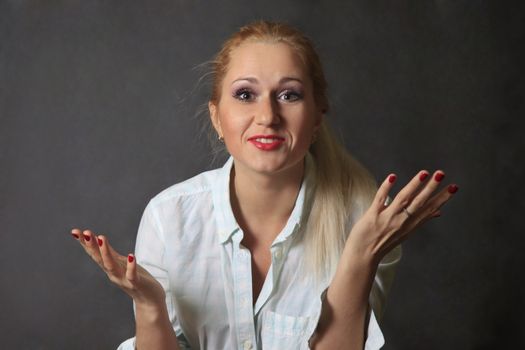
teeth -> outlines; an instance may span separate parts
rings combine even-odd
[[[270,138],[256,138],[255,141],[266,144],[273,143],[273,142],[277,140],[276,139]]]

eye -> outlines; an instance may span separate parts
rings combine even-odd
[[[241,88],[241,89],[235,91],[233,97],[241,101],[250,101],[254,99],[255,97],[253,92],[249,89],[245,88]]]
[[[302,94],[296,91],[292,90],[286,90],[282,92],[278,97],[280,100],[288,102],[293,102],[302,99]]]

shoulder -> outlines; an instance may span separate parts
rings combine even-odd
[[[189,179],[171,186],[165,189],[152,198],[145,209],[144,217],[154,224],[158,233],[164,243],[172,247],[187,247],[199,241],[199,239],[209,226],[213,225],[215,214],[215,208],[213,202],[213,193],[217,191],[217,178],[221,177],[220,169],[213,169],[199,174]]]
[[[220,169],[213,169],[215,170],[206,171],[184,181],[173,185],[163,190],[151,199],[148,205],[151,209],[159,208],[176,203],[180,204],[189,201],[194,201],[199,199],[208,197],[211,193],[213,189],[220,172]]]

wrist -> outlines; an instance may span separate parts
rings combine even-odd
[[[136,317],[148,322],[155,322],[160,319],[164,319],[168,314],[166,305],[164,301],[161,303],[143,302],[135,300],[135,307]]]
[[[377,271],[378,264],[375,258],[369,255],[365,254],[349,253],[342,256],[339,266],[342,267],[342,271],[345,275],[350,276],[354,276],[351,278],[358,278],[361,280],[373,280]]]
[[[360,296],[367,299],[377,271],[378,264],[373,255],[363,253],[358,251],[352,250],[346,247],[341,257],[333,280],[328,292],[333,292],[334,286],[337,289],[345,290],[352,287],[355,297]],[[349,295],[346,292],[342,294]]]
[[[376,270],[382,258],[375,252],[371,249],[364,247],[360,247],[354,244],[349,240],[346,244],[342,254],[341,259],[345,261],[344,266],[354,267],[361,270],[367,271]]]
[[[130,294],[136,307],[140,307],[145,310],[149,309],[153,310],[165,308],[166,306],[166,293],[159,283],[159,287],[154,290],[150,288],[146,290],[142,291],[137,291],[132,295]]]

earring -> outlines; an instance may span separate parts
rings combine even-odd
[[[219,135],[218,137],[218,141],[222,143],[224,143],[224,139],[223,136]]]

